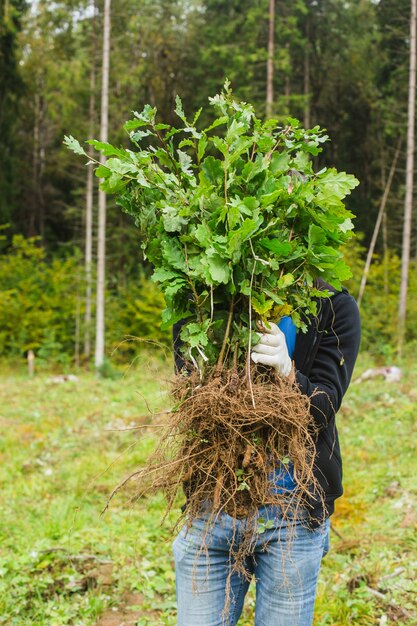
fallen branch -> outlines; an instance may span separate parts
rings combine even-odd
[[[385,595],[385,594],[367,585],[365,587],[368,592],[378,599],[384,604],[401,614],[401,616],[407,619],[417,619],[417,614],[412,614],[408,611],[400,606],[392,600],[389,600]]]

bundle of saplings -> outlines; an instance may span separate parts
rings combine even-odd
[[[307,505],[309,493],[318,491],[313,476],[315,427],[309,411],[309,399],[300,393],[297,386],[274,374],[271,369],[250,362],[251,347],[259,340],[258,332],[286,315],[291,317],[299,332],[306,331],[306,319],[317,314],[319,300],[332,294],[317,288],[318,277],[337,288],[351,275],[339,249],[352,235],[351,215],[342,201],[359,182],[351,175],[326,167],[315,173],[312,162],[328,138],[318,126],[306,131],[296,119],[260,121],[250,104],[235,100],[227,82],[222,92],[209,100],[217,116],[208,128],[198,128],[200,110],[189,120],[177,96],[175,112],[180,122],[176,128],[156,120],[157,109],[147,105],[125,125],[133,149],[118,148],[95,140],[90,143],[108,158],[105,165],[96,164],[102,190],[115,195],[122,210],[133,216],[141,234],[143,253],[154,269],[152,279],[159,283],[166,300],[162,323],[166,328],[183,319],[180,337],[183,368],[175,380],[173,390],[175,401],[164,436],[147,466],[132,474],[140,494],[148,489],[163,488],[171,507],[179,488],[184,485],[187,497],[186,519],[188,524],[203,512],[215,518],[222,510],[236,518],[255,519],[259,505],[279,505],[286,516]],[[291,467],[296,489],[270,488]],[[249,532],[237,560],[241,563],[260,524]],[[77,141],[70,137],[65,142],[74,152],[87,156]]]

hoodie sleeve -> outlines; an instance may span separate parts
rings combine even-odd
[[[339,409],[344,395],[349,385],[359,349],[360,339],[360,319],[358,307],[353,297],[346,292],[339,292],[329,300],[327,305],[331,307],[319,346],[310,370],[308,376],[297,370],[295,379],[302,393],[309,396],[311,404],[311,413],[319,427],[325,426],[332,420]]]

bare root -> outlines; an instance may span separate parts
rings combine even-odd
[[[174,384],[173,395],[178,404],[170,416],[165,433],[155,451],[144,468],[134,473],[117,488],[112,495],[130,479],[138,482],[138,496],[161,488],[166,494],[169,512],[182,485],[187,499],[186,510],[179,518],[176,526],[185,521],[189,528],[194,519],[208,512],[212,521],[223,511],[236,519],[247,518],[245,537],[234,555],[234,570],[244,574],[244,561],[250,552],[257,535],[256,519],[259,507],[266,504],[279,507],[283,518],[293,518],[307,509],[312,495],[316,498],[321,496],[313,471],[315,456],[315,427],[311,416],[309,399],[285,379],[273,377],[265,368],[254,366],[251,373],[252,384],[250,389],[245,371],[213,369],[202,384],[198,376],[178,377]],[[274,479],[287,472],[289,462],[293,467],[294,489],[274,488]]]

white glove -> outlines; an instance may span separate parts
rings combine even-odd
[[[277,373],[288,377],[292,369],[292,362],[288,352],[284,333],[280,330],[276,324],[271,324],[269,327],[265,326],[268,332],[263,334],[257,333],[260,338],[259,343],[252,348],[251,357],[254,362],[273,367]]]

